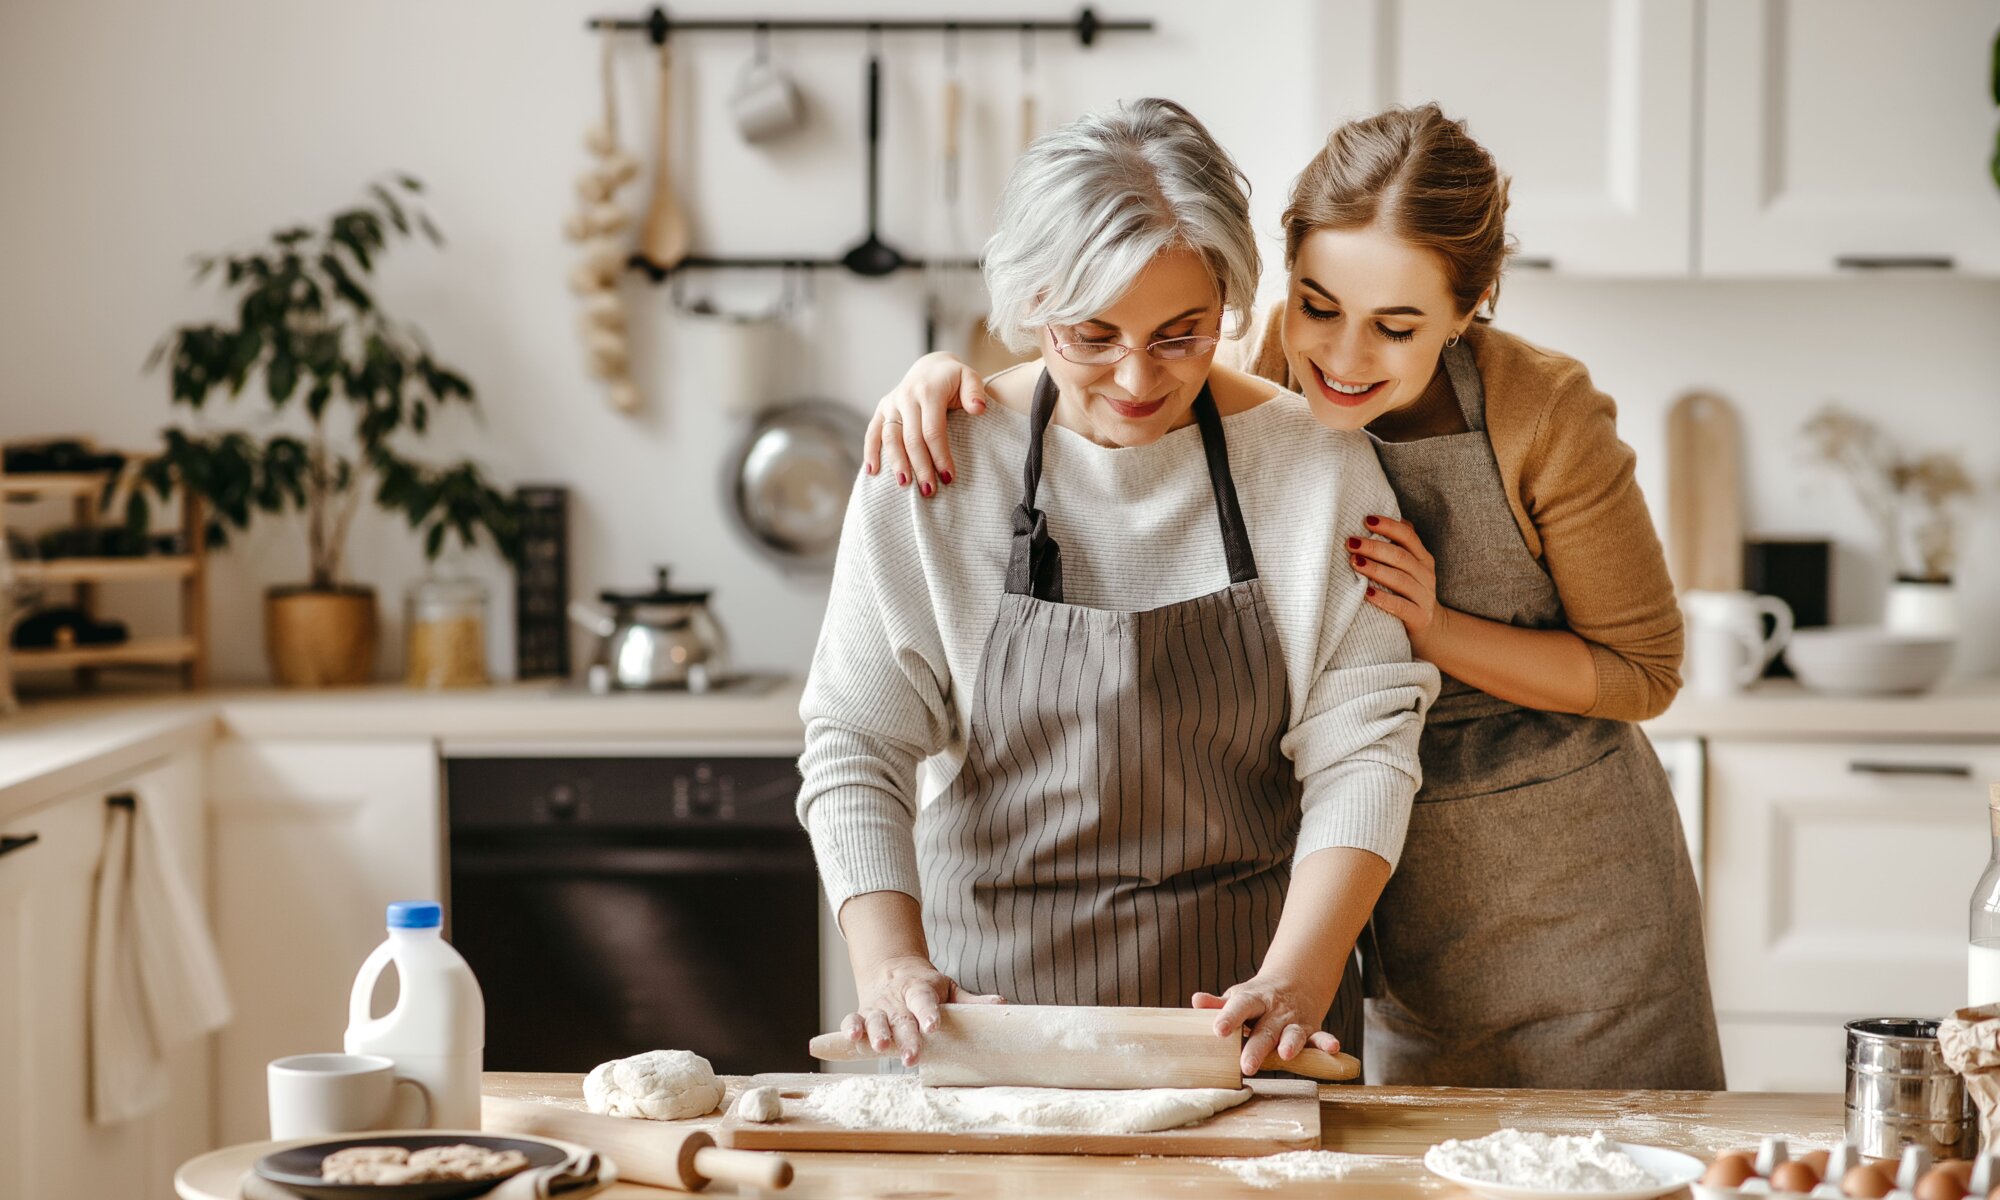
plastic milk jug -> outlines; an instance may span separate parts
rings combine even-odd
[[[482,991],[469,965],[441,935],[441,906],[433,902],[396,902],[387,907],[387,940],[370,953],[354,982],[345,1039],[346,1053],[382,1055],[394,1059],[397,1074],[421,1083],[431,1098],[429,1128],[476,1130],[481,1127],[480,1081],[484,1039],[484,1008]],[[394,1008],[380,1017],[371,1015],[371,1002],[379,975],[393,962],[399,991]]]

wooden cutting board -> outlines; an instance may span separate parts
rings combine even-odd
[[[1318,1148],[1320,1141],[1319,1085],[1310,1080],[1254,1079],[1247,1082],[1257,1094],[1251,1101],[1190,1127],[1141,1134],[1095,1134],[1042,1130],[921,1132],[849,1128],[789,1113],[807,1092],[837,1083],[841,1076],[825,1074],[766,1074],[750,1078],[749,1086],[776,1086],[787,1099],[788,1114],[782,1122],[763,1124],[739,1121],[730,1111],[717,1134],[720,1144],[746,1150],[1044,1154],[1049,1155],[1141,1155],[1251,1157]]]
[[[1693,391],[1676,399],[1667,417],[1668,546],[1670,571],[1676,590],[1735,591],[1743,587],[1743,551],[1744,531],[1741,476],[1742,462],[1740,422],[1732,405],[1719,395]]]

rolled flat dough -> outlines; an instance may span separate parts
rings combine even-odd
[[[1020,1087],[925,1087],[915,1076],[853,1076],[811,1092],[801,1105],[809,1116],[848,1128],[932,1132],[961,1130],[1048,1129],[1109,1133],[1153,1132],[1194,1124],[1250,1100],[1252,1089],[1173,1089],[1091,1090]]]

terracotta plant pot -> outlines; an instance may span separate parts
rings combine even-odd
[[[379,621],[375,591],[365,587],[344,587],[328,591],[299,587],[268,589],[265,604],[266,652],[275,681],[289,687],[322,687],[356,685],[368,682],[373,676],[377,653]]]

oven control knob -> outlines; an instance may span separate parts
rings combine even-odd
[[[576,789],[568,784],[556,784],[547,794],[547,808],[552,817],[563,820],[573,819],[579,811],[580,801]]]

